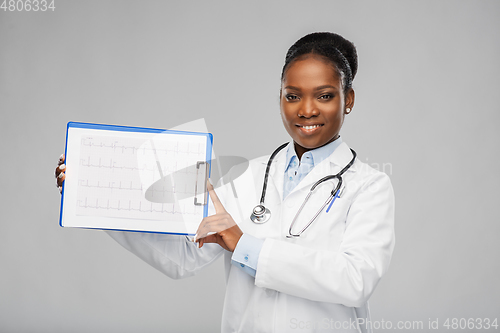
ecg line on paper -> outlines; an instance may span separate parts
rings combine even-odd
[[[203,148],[198,145],[198,151],[184,150],[179,149],[179,143],[177,142],[174,149],[159,149],[151,148],[141,147],[122,145],[117,144],[117,141],[114,141],[112,144],[108,145],[104,143],[95,144],[87,139],[89,138],[82,138],[82,146],[87,146],[91,148],[93,147],[100,148],[108,148],[112,149],[116,152],[117,148],[122,150],[122,154],[128,150],[131,150],[131,153],[134,154],[142,151],[143,155],[148,151],[159,153],[172,153],[177,154],[181,153],[188,154],[193,154],[198,155],[204,153]]]
[[[180,214],[192,214],[194,213],[184,210],[176,210],[175,205],[161,204],[161,208],[159,211],[151,202],[148,209],[146,205],[144,209],[143,208],[142,202],[139,202],[139,206],[135,209],[132,205],[132,201],[130,199],[127,204],[123,205],[119,200],[117,206],[110,205],[110,200],[106,201],[106,205],[101,204],[97,199],[94,205],[86,200],[86,198],[85,202],[78,200],[76,206],[88,209],[110,210],[125,211],[129,212],[134,211],[144,213],[157,213]],[[164,205],[172,207],[169,209],[165,209]]]
[[[86,136],[81,138],[77,192],[76,215],[96,216],[166,221],[183,219],[189,216],[202,216],[203,207],[194,205],[196,174],[195,163],[206,158],[206,142],[204,137],[192,136],[185,142],[179,142],[177,138],[156,138],[152,140],[104,136]]]
[[[79,180],[79,187],[97,188],[104,189],[124,190],[133,191],[143,191],[144,189],[142,185],[136,189],[130,181],[130,186],[126,186],[124,183],[122,187],[122,182],[120,181],[117,186],[113,186],[116,182],[108,182],[108,185],[102,185],[98,180],[96,185],[89,184],[89,180]],[[179,191],[174,185],[171,191],[169,191],[164,187],[160,190],[154,187],[147,189],[152,192],[164,193],[187,194],[192,194],[192,191],[188,191],[185,186],[184,191]]]
[[[103,164],[100,158],[97,164],[92,164],[90,160],[90,156],[86,159],[80,159],[80,165],[84,167],[95,168],[120,169],[124,170],[137,171],[146,171],[153,172],[157,170],[161,171],[160,176],[163,176],[163,172],[172,172],[174,171],[189,174],[197,174],[192,168],[184,168],[179,170],[177,161],[174,162],[173,167],[169,168],[163,168],[157,165],[153,167],[149,168],[145,166],[141,168],[139,167],[132,167],[124,165],[116,165],[117,162],[114,162],[111,158],[109,164]]]

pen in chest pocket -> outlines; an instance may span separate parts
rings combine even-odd
[[[327,214],[335,201],[337,197],[338,198],[343,194],[345,187],[344,185],[336,194],[332,200],[326,211]]]

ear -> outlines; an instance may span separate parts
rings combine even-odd
[[[353,89],[351,87],[347,93],[346,92],[345,99],[345,109],[349,108],[350,109],[352,110],[354,105],[355,97],[355,93]]]

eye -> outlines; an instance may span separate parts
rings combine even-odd
[[[287,101],[294,101],[298,99],[299,97],[295,95],[291,94],[287,94],[285,97]]]
[[[334,95],[329,93],[330,94],[324,94],[319,97],[320,100],[328,100],[333,99]]]

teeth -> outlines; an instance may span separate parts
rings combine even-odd
[[[313,125],[311,126],[301,126],[305,129],[313,129],[321,126],[319,125]]]

